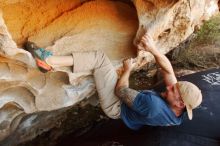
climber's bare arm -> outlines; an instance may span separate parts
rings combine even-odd
[[[155,59],[157,64],[161,67],[161,70],[166,86],[169,86],[177,83],[177,80],[173,70],[173,68],[170,62],[167,57],[163,54],[157,49],[153,40],[151,36],[147,34],[145,34],[142,38],[140,44],[139,43],[138,47],[143,49],[144,50],[149,52],[153,55]]]
[[[115,89],[115,93],[124,103],[130,107],[131,107],[133,102],[135,98],[139,92],[133,89],[129,88],[129,78],[132,68],[133,70],[134,64],[132,59],[128,59],[123,62],[124,71],[121,77],[118,81]]]

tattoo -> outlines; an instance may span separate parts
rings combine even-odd
[[[116,94],[124,103],[130,107],[131,107],[135,98],[139,92],[133,89],[126,87],[122,86],[124,87],[121,87],[117,89],[116,90]]]

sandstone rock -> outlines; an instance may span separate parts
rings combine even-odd
[[[39,127],[42,127],[48,130],[55,125],[55,121],[48,119],[56,117],[57,113],[52,110],[61,109],[60,115],[64,111],[63,108],[73,105],[91,96],[95,91],[95,87],[93,78],[90,72],[86,73],[72,73],[70,68],[61,68],[57,69],[53,72],[43,74],[37,70],[34,60],[29,53],[20,48],[27,39],[36,42],[40,46],[50,50],[56,55],[67,55],[74,51],[103,50],[110,58],[115,67],[119,69],[122,58],[135,57],[138,61],[138,68],[153,60],[153,57],[149,53],[141,51],[137,51],[137,56],[135,46],[146,31],[152,35],[158,48],[162,53],[166,53],[188,37],[194,30],[197,25],[201,25],[203,20],[207,20],[211,16],[218,10],[217,6],[218,0],[205,0],[207,1],[194,0],[133,0],[136,9],[130,5],[118,1],[98,0],[93,1],[71,0],[7,0],[0,2],[0,7],[3,12],[3,17],[0,16],[0,80],[0,142],[1,145],[8,144],[14,140],[19,139],[18,143],[31,139],[40,134]],[[49,111],[45,112],[42,117],[42,111]]]
[[[0,2],[0,6],[2,10],[4,13],[4,17],[6,21],[6,25],[8,26],[10,32],[11,32],[13,39],[20,46],[30,37],[36,34],[39,30],[43,29],[52,22],[61,16],[65,13],[72,10],[77,7],[83,3],[79,0],[65,0],[65,2],[62,0],[55,1],[53,0],[5,0],[7,1],[2,1]]]
[[[146,0],[148,1],[140,0],[133,0],[134,3],[137,10],[139,21],[139,28],[137,32],[135,40],[134,39],[134,44],[137,44],[141,36],[146,32],[152,35],[156,43],[157,48],[163,53],[166,53],[176,46],[181,42],[186,39],[189,35],[193,33],[194,29],[199,25],[201,25],[204,20],[208,20],[210,17],[218,12],[218,4],[217,6],[218,0],[209,0],[205,1],[195,0]],[[148,56],[148,54],[139,51],[139,56]],[[148,57],[148,61],[152,60],[152,56]]]
[[[1,110],[0,123],[1,131],[0,140],[3,140],[2,144],[11,145],[14,138],[21,133],[21,137],[18,143],[35,137],[37,132],[39,135],[38,129],[44,125],[42,120],[39,116],[39,111],[51,111],[57,109],[61,109],[73,105],[86,98],[91,96],[95,90],[94,80],[93,80],[92,76],[81,76],[88,74],[81,73],[75,74],[60,72],[59,71],[43,74],[32,67],[36,67],[34,60],[30,54],[22,49],[19,49],[13,40],[1,16],[0,18],[1,30],[0,41],[1,51],[0,66],[1,71],[0,78],[1,85],[0,88],[0,100],[1,98],[0,106]],[[36,33],[36,31],[44,25],[46,25],[46,21],[44,24],[38,23],[42,26],[33,25],[37,22],[34,18],[39,14],[43,21],[47,19],[38,13],[34,13],[32,17],[32,12],[24,11],[25,15],[30,14],[29,19],[25,25],[18,21],[26,21],[25,18],[21,19],[16,19],[16,15],[10,18],[21,24],[23,28],[16,28],[13,34],[15,39],[18,44],[30,36],[30,32],[37,35],[30,37],[30,40],[33,40],[41,46],[46,46],[54,43],[56,45],[52,46],[54,54],[67,54],[78,49],[86,49],[90,50],[103,49],[107,51],[112,58],[119,59],[129,46],[131,50],[124,54],[132,56],[136,52],[132,50],[132,40],[137,29],[137,18],[135,14],[135,9],[123,3],[115,3],[108,1],[95,1],[82,6],[82,8],[70,11],[70,13],[67,12],[55,20],[49,25]],[[29,0],[26,5],[27,0],[19,3],[6,3],[3,8],[4,18],[9,19],[9,15],[14,15],[8,12],[12,9],[19,12],[25,6],[32,5],[33,9],[34,7]],[[72,42],[67,40],[76,35],[76,40],[72,45],[64,44]],[[54,121],[46,128],[49,129],[54,126]],[[88,46],[80,46],[80,41],[82,40],[81,45],[91,42]],[[29,123],[29,126],[24,126],[21,121]],[[37,116],[37,127],[33,126],[36,119]],[[22,129],[26,129],[27,133],[22,134]],[[60,31],[56,31],[59,23],[60,23]],[[44,33],[47,34],[42,38],[38,37]],[[31,113],[35,113],[36,117],[33,119]],[[10,21],[6,21],[9,23],[8,27],[13,29],[10,25]],[[52,116],[55,116],[52,112],[47,114]],[[54,35],[50,35],[49,31],[54,32]],[[82,24],[78,24],[80,19],[82,19]],[[80,33],[75,31],[89,32],[87,33]],[[55,43],[56,38],[62,38]],[[55,5],[52,10],[57,11]],[[64,27],[65,25],[70,26],[69,29]],[[102,13],[105,9],[107,9],[106,13]],[[99,15],[95,15],[98,10]],[[70,24],[65,20],[70,20]],[[68,31],[73,31],[69,35]],[[68,2],[64,4],[68,6]],[[37,7],[33,10],[37,11]],[[47,121],[45,125],[49,125]],[[91,19],[86,21],[89,17]],[[127,27],[124,26],[128,23]],[[120,13],[117,12],[118,9]],[[11,25],[16,25],[12,23]],[[74,32],[74,27],[76,28]],[[21,34],[21,29],[23,29]]]

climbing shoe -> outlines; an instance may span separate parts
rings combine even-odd
[[[29,41],[27,42],[26,42],[24,47],[25,49],[26,50],[31,53],[34,58],[35,58],[36,62],[36,63],[38,67],[41,72],[45,73],[51,70],[53,68],[45,62],[45,59],[48,58],[48,57],[53,55],[52,52],[49,51],[44,49],[45,48],[40,48],[34,43]]]

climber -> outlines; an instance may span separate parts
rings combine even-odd
[[[123,62],[123,66],[124,70],[119,80],[115,69],[106,55],[100,51],[78,52],[73,52],[72,55],[66,56],[55,56],[49,51],[42,48],[38,48],[34,43],[28,42],[25,46],[26,50],[30,52],[34,56],[37,65],[41,71],[46,72],[52,70],[53,68],[65,66],[73,66],[73,72],[80,72],[89,70],[93,71],[96,87],[99,97],[101,107],[107,116],[114,119],[121,118],[126,125],[130,128],[136,130],[144,125],[161,126],[165,126],[178,125],[182,123],[183,114],[186,111],[190,120],[192,119],[192,110],[201,104],[202,99],[202,95],[198,87],[191,83],[186,81],[181,81],[177,82],[172,66],[168,59],[156,49],[153,39],[146,33],[142,38],[138,46],[138,48],[151,53],[155,57],[157,64],[161,67],[166,87],[166,91],[161,93],[157,93],[152,90],[140,92],[129,88],[129,76],[136,62],[132,59],[128,59]]]
[[[132,71],[134,64],[131,59],[124,61],[124,73],[118,81],[116,88],[116,95],[120,98],[122,102],[121,109],[121,117],[124,122],[129,128],[134,129],[138,129],[144,125],[163,126],[180,125],[183,119],[183,115],[186,111],[190,120],[192,119],[192,110],[201,104],[202,100],[202,96],[201,92],[197,86],[187,81],[177,81],[171,64],[167,57],[158,51],[153,40],[151,36],[146,33],[142,38],[138,46],[139,49],[149,52],[155,57],[156,63],[160,66],[163,77],[164,82],[166,86],[166,91],[159,93],[155,92],[151,90],[139,92],[128,87],[130,86],[128,81],[131,70]]]

